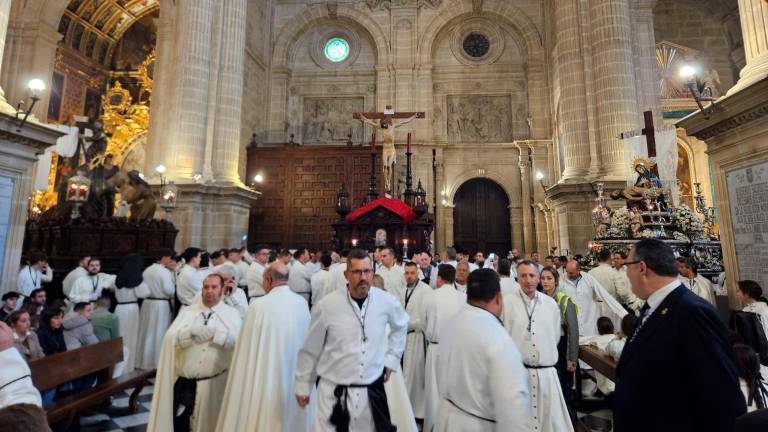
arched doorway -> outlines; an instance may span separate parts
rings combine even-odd
[[[491,252],[505,256],[511,248],[511,235],[509,206],[510,202],[508,196],[501,186],[491,180],[482,178],[474,178],[461,185],[455,194],[454,203],[454,243],[472,253],[478,250],[485,252],[486,256]]]

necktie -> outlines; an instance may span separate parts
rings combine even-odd
[[[643,326],[646,320],[650,306],[646,301],[646,304],[642,307],[640,311],[640,315],[637,322],[637,326],[630,340],[630,344],[633,341]]]

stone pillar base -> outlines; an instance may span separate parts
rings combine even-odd
[[[179,232],[176,241],[176,250],[180,253],[184,248],[192,246],[210,250],[225,248],[239,247],[243,236],[248,233],[248,227],[249,215],[252,203],[256,201],[258,194],[250,189],[237,186],[224,186],[200,184],[178,184],[180,192],[177,208],[167,218],[174,223]],[[165,217],[163,209],[159,206],[155,217],[160,218]],[[154,193],[159,196],[159,186],[153,185]]]
[[[594,190],[594,183],[559,183],[547,189],[547,196],[554,205],[554,225],[558,228],[555,237],[559,246],[559,254],[565,254],[566,249],[571,254],[586,254],[588,250],[588,244],[594,239],[595,231],[592,221],[592,211],[596,206],[595,202],[596,194]],[[606,181],[604,187],[606,197],[613,190],[626,188],[626,182]],[[612,207],[616,205],[607,204]]]

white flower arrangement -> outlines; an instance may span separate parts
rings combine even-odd
[[[625,207],[620,207],[613,212],[611,222],[611,226],[607,233],[607,237],[612,238],[628,238],[628,231],[630,227],[630,217],[628,209]]]
[[[689,239],[695,240],[704,238],[705,228],[702,221],[688,206],[683,204],[674,208],[672,216],[673,223],[677,226],[678,231]]]
[[[654,238],[656,237],[653,231],[649,229],[645,229],[641,231],[640,236],[642,238]]]
[[[675,231],[673,234],[673,238],[676,240],[686,242],[690,242],[690,239],[684,234],[678,231]]]

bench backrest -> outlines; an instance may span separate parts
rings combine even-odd
[[[33,382],[37,390],[47,390],[81,377],[100,372],[99,380],[111,378],[111,369],[118,363],[123,360],[123,339],[119,337],[110,340],[64,352],[47,356],[29,363]]]

